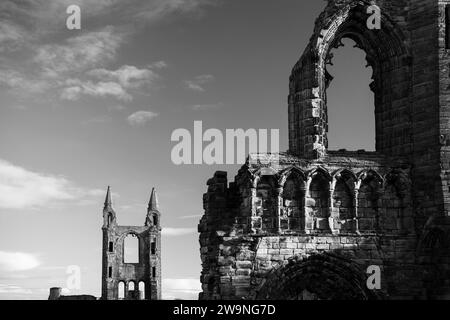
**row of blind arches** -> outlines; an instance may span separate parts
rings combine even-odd
[[[256,228],[268,230],[274,229],[285,230],[323,230],[338,229],[352,232],[361,230],[374,231],[380,227],[380,208],[386,216],[397,218],[401,215],[406,203],[404,199],[408,192],[404,177],[399,174],[389,174],[382,178],[377,172],[369,171],[356,176],[350,171],[344,170],[332,176],[325,171],[319,169],[308,177],[300,171],[295,170],[286,175],[279,181],[275,175],[260,176],[255,183],[256,187],[255,202],[256,216],[261,218]],[[396,222],[391,221],[389,228],[396,229]]]

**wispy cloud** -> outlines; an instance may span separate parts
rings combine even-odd
[[[188,80],[185,81],[185,85],[191,90],[199,92],[206,92],[205,85],[211,82],[215,79],[213,75],[205,74],[204,75],[200,75],[195,77],[194,79]]]
[[[7,272],[20,271],[28,270],[33,269],[39,266],[40,264],[39,260],[37,259],[35,255],[27,253],[17,252],[8,252],[0,251],[0,270]]]
[[[0,20],[0,52],[8,50],[13,51],[18,48],[25,43],[28,38],[26,30],[20,26],[10,21],[6,20]]]
[[[63,89],[60,97],[64,100],[69,100],[74,101],[79,99],[82,95],[86,95],[96,97],[113,97],[123,101],[128,102],[132,100],[132,96],[119,84],[115,82],[103,82],[103,81],[95,83],[91,81],[86,81],[84,82],[78,79],[74,79],[67,82],[67,83],[72,85]]]
[[[10,300],[21,299],[32,298],[29,296],[33,294],[33,290],[14,284],[0,284],[0,293],[1,299]]]
[[[195,111],[205,111],[218,109],[222,107],[223,105],[223,103],[219,103],[215,104],[200,104],[194,105],[190,108]]]
[[[188,235],[197,233],[197,229],[193,228],[174,228],[166,227],[162,229],[162,235],[165,236],[172,237]]]
[[[46,206],[56,202],[72,200],[99,195],[100,189],[88,190],[78,187],[73,183],[64,177],[60,176],[34,172],[0,159],[0,208],[5,209],[31,209]]]
[[[150,111],[137,111],[129,116],[127,119],[130,125],[143,125],[147,123],[158,116],[158,113],[157,113]]]
[[[37,51],[37,55],[34,59],[41,67],[46,75],[50,77],[58,77],[65,73],[81,72],[91,68],[95,68],[108,62],[114,59],[117,50],[123,39],[121,34],[111,26],[107,26],[101,30],[93,32],[89,32],[75,37],[71,37],[61,44],[50,44],[41,46]]]
[[[139,87],[143,85],[151,82],[158,78],[158,75],[153,70],[145,68],[144,69],[140,69],[134,66],[125,65],[120,68],[114,71],[105,69],[96,69],[89,71],[89,75],[96,77],[100,79],[104,79],[117,82],[125,88]]]
[[[201,290],[201,284],[199,279],[192,279],[188,278],[186,279],[163,279],[162,281],[163,299],[168,300],[180,299],[189,300],[198,300],[198,295]]]

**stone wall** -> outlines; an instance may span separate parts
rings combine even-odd
[[[328,0],[328,4],[316,21],[314,32],[302,56],[293,68],[289,81],[289,153],[277,155],[251,155],[232,183],[228,184],[225,172],[218,172],[208,183],[208,192],[203,196],[205,213],[199,225],[202,264],[203,299],[267,298],[302,299],[352,298],[359,299],[433,299],[450,298],[450,114],[450,0],[400,0],[396,1]],[[373,69],[373,82],[370,86],[375,96],[376,152],[328,151],[328,123],[326,91],[333,77],[327,72],[327,66],[332,60],[331,50],[340,46],[342,38],[351,38],[367,55],[367,62]],[[379,265],[382,271],[382,289],[369,293],[363,283],[367,277],[365,273],[369,265]],[[381,30],[369,30],[366,25],[368,5],[377,4],[382,10]]]

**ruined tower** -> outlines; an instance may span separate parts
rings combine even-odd
[[[117,224],[116,214],[112,206],[111,191],[109,187],[108,188],[103,211],[103,221],[102,286],[102,299],[109,300],[125,299],[138,300],[157,300],[161,299],[161,223],[159,206],[155,189],[152,190],[149,202],[144,226],[121,226]],[[125,239],[130,236],[137,238],[137,254],[138,260],[130,262],[125,261]]]
[[[450,299],[450,13],[450,0],[328,0],[328,4],[316,21],[314,32],[302,56],[293,68],[289,81],[288,111],[289,115],[289,152],[277,154],[252,154],[230,185],[225,172],[218,172],[208,182],[208,189],[203,198],[205,213],[199,224],[202,265],[202,299]],[[328,129],[327,104],[327,89],[332,78],[326,69],[331,59],[330,51],[341,44],[342,38],[351,38],[367,55],[367,61],[373,70],[373,81],[370,86],[375,96],[376,152],[336,150],[328,150],[327,133]],[[381,30],[367,28],[368,8],[375,4],[381,9]],[[381,271],[381,289],[373,290],[366,285],[369,266],[378,266]]]

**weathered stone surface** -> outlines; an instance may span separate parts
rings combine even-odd
[[[382,11],[382,30],[369,30],[366,25],[367,8],[373,1],[357,0],[330,0],[316,22],[314,33],[302,56],[293,68],[289,83],[288,111],[289,115],[289,152],[277,154],[251,154],[229,187],[225,172],[218,172],[208,182],[208,192],[203,196],[205,213],[199,225],[202,265],[202,299],[327,299],[331,298],[360,299],[406,299],[444,298],[450,296],[450,264],[450,83],[449,70],[450,60],[449,25],[445,12],[450,0],[376,0]],[[330,52],[345,37],[351,38],[366,52],[368,64],[374,69],[372,88],[375,94],[376,152],[328,150],[327,134],[328,126],[326,90],[330,80],[326,67]],[[379,265],[382,271],[382,288],[378,291],[368,291],[365,282],[369,265]],[[223,265],[231,267],[223,275]],[[223,283],[222,278],[229,275],[229,282]],[[246,261],[245,268],[236,261]]]
[[[116,213],[112,207],[110,191],[108,187],[108,192],[105,203],[103,214],[104,223],[102,228],[103,232],[102,277],[102,295],[101,299],[108,300],[115,300],[119,299],[119,283],[123,284],[124,295],[123,299],[136,300],[161,300],[161,224],[160,213],[156,197],[156,193],[153,189],[148,207],[147,214],[144,226],[118,226],[116,220]],[[138,238],[139,242],[138,249],[139,263],[124,263],[124,240],[128,235],[132,235]],[[144,290],[140,291],[139,284],[143,283]]]

